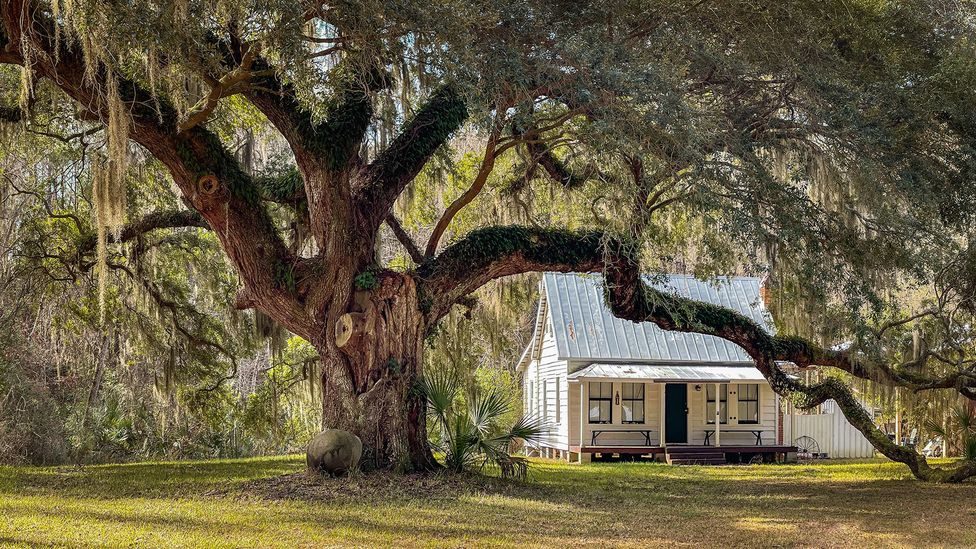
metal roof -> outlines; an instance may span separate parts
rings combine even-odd
[[[637,323],[614,317],[604,302],[601,274],[545,273],[543,280],[559,360],[624,361],[630,360],[667,363],[752,363],[751,358],[739,346],[715,336],[667,331],[650,322]],[[645,276],[645,282],[658,289],[689,298],[730,308],[750,318],[768,331],[772,332],[767,312],[760,296],[760,279],[753,277],[718,277],[709,281],[700,280],[688,275]]]
[[[665,366],[642,364],[594,364],[568,375],[569,380],[612,379],[618,379],[634,381],[662,381],[709,382],[767,381],[757,368],[749,366]]]

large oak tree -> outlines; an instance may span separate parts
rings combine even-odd
[[[106,158],[95,179],[100,234],[83,244],[87,252],[152,231],[194,226],[212,230],[241,278],[236,307],[257,309],[314,346],[322,363],[324,425],[352,430],[363,439],[375,467],[434,468],[426,440],[423,397],[415,390],[426,337],[452,308],[493,279],[535,271],[602,271],[612,312],[624,318],[723,337],[745,348],[776,391],[807,407],[834,398],[850,421],[887,457],[906,463],[920,479],[959,481],[976,474],[974,461],[948,469],[933,468],[917,452],[889,441],[838,377],[810,385],[784,372],[782,364],[843,370],[847,375],[921,391],[947,388],[976,399],[976,373],[969,349],[931,346],[905,364],[890,364],[884,337],[901,326],[932,317],[956,321],[946,309],[972,311],[967,239],[972,233],[975,118],[971,110],[976,78],[971,22],[965,3],[783,2],[539,2],[533,1],[153,2],[3,0],[0,63],[20,67],[21,98],[4,98],[3,118],[29,121],[37,86],[51,86],[74,100],[79,121],[107,126]],[[731,311],[665,294],[641,282],[642,261],[659,252],[673,227],[692,223],[739,251],[758,251],[789,281],[823,303],[841,301],[854,318],[876,304],[877,288],[906,280],[942,281],[939,308],[874,326],[874,342],[840,350],[788,335],[773,336]],[[591,230],[551,220],[532,226],[491,226],[459,235],[450,228],[461,212],[510,176],[504,192],[519,195],[547,180],[567,192],[595,195]],[[457,135],[477,147],[480,161],[467,190],[450,203],[419,246],[394,215],[396,203]],[[165,166],[189,210],[159,212],[124,223],[117,199],[130,139]],[[219,130],[253,109],[287,142],[292,160],[256,169],[245,165]],[[377,249],[385,223],[400,242],[413,265],[398,270],[378,262]]]

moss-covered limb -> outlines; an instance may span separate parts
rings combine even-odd
[[[258,188],[262,199],[277,203],[290,204],[296,204],[306,199],[304,183],[302,177],[295,166],[290,166],[281,173],[265,174],[254,178],[255,184]]]
[[[120,231],[118,240],[110,235],[110,240],[117,242],[128,242],[140,236],[156,230],[189,227],[210,229],[209,225],[199,212],[188,210],[171,210],[154,212],[128,224]],[[92,234],[83,239],[78,246],[78,255],[84,255],[94,251],[97,243],[96,235]]]
[[[352,63],[347,63],[336,68],[333,79],[335,92],[328,101],[322,120],[317,120],[311,111],[297,99],[297,94],[292,84],[282,81],[264,59],[258,58],[255,62],[255,71],[261,73],[244,92],[246,97],[264,113],[290,144],[300,164],[314,163],[326,166],[335,171],[342,171],[352,159],[356,157],[373,115],[372,94],[389,86],[389,80],[385,72],[378,68],[366,69]]]
[[[417,274],[423,281],[423,289],[430,301],[430,318],[435,319],[446,313],[458,300],[494,279],[516,274],[539,271],[585,272],[603,270],[605,253],[619,253],[620,243],[607,239],[601,231],[577,232],[559,229],[543,229],[519,226],[484,227],[473,231],[460,240],[448,246],[437,256],[425,260],[417,269]]]
[[[868,357],[846,350],[825,349],[799,337],[786,336],[774,338],[775,356],[780,360],[788,360],[801,367],[816,366],[837,368],[859,378],[904,387],[917,392],[938,389],[957,389],[970,399],[965,389],[976,390],[976,369],[971,367],[943,375],[933,376],[901,366],[892,366],[872,360]]]
[[[913,449],[897,445],[881,432],[848,387],[835,378],[813,385],[806,385],[786,374],[779,365],[782,361],[813,366],[828,365],[863,374],[867,370],[851,356],[830,352],[798,338],[773,336],[751,319],[733,310],[683,297],[648,285],[643,279],[631,245],[600,232],[581,233],[520,227],[494,227],[475,231],[418,267],[417,274],[422,281],[420,289],[429,324],[443,315],[460,298],[495,278],[533,271],[603,271],[606,299],[612,312],[618,317],[637,322],[652,322],[666,330],[713,335],[737,344],[747,352],[778,394],[793,400],[801,407],[810,407],[834,399],[847,419],[868,438],[881,453],[892,459],[907,464],[918,478],[929,481],[958,482],[976,474],[976,467],[968,462],[949,468],[933,468]]]
[[[696,301],[658,290],[641,282],[639,267],[625,261],[608,263],[606,270],[608,302],[616,315],[636,322],[651,320],[666,329],[710,334],[735,342],[747,350],[752,349],[773,361],[788,362],[801,366],[833,367],[865,380],[885,382],[912,390],[953,389],[976,388],[976,378],[971,370],[956,372],[942,376],[931,376],[878,363],[856,353],[826,349],[796,336],[771,336],[751,319],[721,306]]]
[[[631,263],[609,263],[606,272],[607,299],[615,315],[637,321],[650,321],[665,329],[714,335],[737,344],[749,354],[775,391],[782,396],[793,399],[799,407],[811,407],[829,400],[835,400],[849,422],[863,434],[879,452],[891,459],[906,464],[918,479],[936,482],[960,482],[976,475],[976,464],[969,462],[946,468],[932,468],[924,457],[911,448],[895,444],[875,425],[873,420],[848,387],[837,379],[830,379],[814,385],[807,385],[787,375],[779,366],[780,361],[818,365],[817,356],[839,358],[824,350],[795,338],[780,338],[772,336],[750,319],[736,312],[719,306],[703,303],[658,290],[641,281],[638,267]]]
[[[465,99],[455,86],[445,85],[434,92],[424,105],[407,124],[386,150],[381,153],[366,169],[356,190],[356,207],[368,224],[368,228],[375,230],[386,217],[396,199],[407,185],[414,179],[431,157],[465,121],[468,115]]]

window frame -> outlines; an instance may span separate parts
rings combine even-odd
[[[548,421],[549,414],[548,413],[548,391],[549,379],[543,379],[541,385],[542,397],[541,401],[542,407],[542,417],[543,421]]]
[[[613,424],[613,382],[599,382],[589,381],[587,387],[587,418],[588,424]],[[607,421],[598,420],[594,421],[590,413],[593,402],[603,402],[607,402],[608,416]],[[600,391],[602,395],[603,384],[610,387],[608,396],[604,397],[602,396],[594,397],[592,387],[595,384],[600,385]],[[602,418],[602,413],[598,412],[600,418]]]
[[[738,424],[749,425],[757,425],[761,424],[761,409],[760,405],[761,397],[761,389],[759,384],[739,384],[736,391],[737,401],[737,410],[736,419]],[[744,404],[755,403],[755,420],[749,419],[743,419],[742,406]],[[742,398],[744,387],[755,387],[755,398]]]
[[[623,382],[621,386],[621,424],[639,425],[646,424],[646,388],[645,383],[639,382]],[[631,411],[633,417],[635,410],[640,410],[640,420],[631,420],[629,421],[624,419],[624,408],[629,402]],[[640,399],[633,396],[627,397],[625,389],[629,386],[635,388],[640,387]],[[639,407],[635,404],[639,402]]]
[[[730,390],[728,383],[718,384],[720,393],[724,392],[724,398],[719,397],[719,408],[724,407],[725,412],[719,423],[721,425],[730,425],[729,406],[728,405]],[[714,414],[714,410],[709,410],[709,406],[714,406],[715,402],[715,398],[709,398],[709,390],[715,386],[715,383],[707,383],[704,391],[705,405],[705,425],[715,425]],[[721,390],[724,386],[724,391]]]
[[[554,380],[555,393],[554,394],[555,416],[555,423],[560,426],[561,423],[562,416],[561,412],[560,383],[561,378],[557,376]]]

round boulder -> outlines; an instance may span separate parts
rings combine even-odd
[[[334,475],[345,474],[356,469],[362,456],[363,446],[359,437],[347,431],[335,429],[326,429],[311,439],[307,447],[307,465],[309,469]]]

